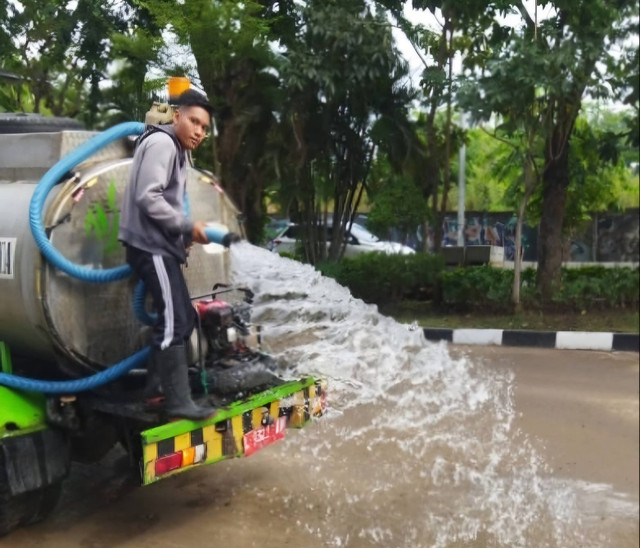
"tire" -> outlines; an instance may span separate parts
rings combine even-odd
[[[59,132],[63,130],[83,130],[84,126],[80,121],[69,118],[59,117],[48,117],[37,114],[23,113],[0,113],[0,134],[31,133],[43,133]]]
[[[24,501],[19,497],[15,497],[11,496],[8,485],[1,480],[5,479],[0,477],[0,538],[6,535],[21,524],[24,516]]]
[[[62,487],[62,481],[35,491],[13,496],[7,495],[8,491],[3,493],[1,484],[0,487],[0,538],[6,535],[21,525],[29,525],[39,523],[48,517],[55,508],[60,498]]]
[[[54,509],[60,497],[61,492],[62,480],[65,474],[55,474],[53,483],[14,494],[11,489],[5,451],[6,447],[0,447],[0,537],[7,535],[19,526],[33,524],[44,520]],[[53,435],[46,437],[46,433],[38,432],[23,436],[39,436],[39,438],[50,451],[56,449],[55,443],[46,443],[47,439],[51,440]],[[68,456],[61,457],[67,463]],[[35,466],[42,466],[41,462]]]
[[[34,493],[29,493],[25,495],[31,498],[36,499],[28,505],[24,524],[29,525],[39,523],[48,517],[55,508],[60,498],[62,490],[62,481],[48,486]]]
[[[0,537],[3,537],[19,526],[37,523],[45,519],[54,509],[60,497],[62,483],[61,481],[37,490],[17,495],[11,495],[4,467],[4,459],[0,451]]]

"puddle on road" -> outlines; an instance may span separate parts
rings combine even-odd
[[[330,412],[325,418],[273,448],[287,464],[292,487],[256,493],[271,508],[282,508],[283,517],[312,534],[325,546],[443,547],[448,546],[546,546],[571,547],[636,545],[638,504],[606,486],[555,478],[526,435],[514,426],[513,373],[488,369],[467,359],[452,359],[445,345],[426,342],[419,330],[380,315],[375,307],[353,298],[347,290],[309,267],[244,243],[231,248],[235,282],[249,286],[255,292],[254,321],[263,325],[266,342],[291,377],[310,374],[329,378]]]

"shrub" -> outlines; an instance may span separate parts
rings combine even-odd
[[[572,269],[563,268],[562,275],[562,284],[560,290],[553,300],[558,303],[578,309],[600,308],[604,306],[615,307],[637,307],[639,298],[640,270],[627,267],[605,268],[598,265]]]
[[[445,270],[442,256],[419,253],[412,255],[386,255],[378,253],[361,254],[354,259],[344,259],[339,263],[324,263],[317,266],[319,270],[350,289],[353,295],[368,302],[383,305],[406,298],[427,298],[439,295],[439,305],[448,309],[489,313],[510,311],[513,279],[513,271],[489,266],[475,266]],[[608,268],[596,266],[578,268],[563,268],[561,286],[551,306],[561,310],[584,310],[608,307],[637,307],[639,301],[640,273],[638,268]],[[522,271],[521,301],[524,307],[541,309],[542,305],[536,285],[536,269],[529,268]]]
[[[474,309],[490,311],[501,310],[508,310],[510,306],[510,299],[513,280],[513,271],[496,268],[487,265],[453,269],[443,273],[441,281],[442,287],[442,305],[460,310],[467,310]]]
[[[420,253],[409,255],[374,253],[365,253],[352,258],[345,258],[339,263],[321,263],[316,267],[325,275],[334,278],[339,283],[349,288],[353,295],[370,303],[383,304],[392,301],[396,301],[406,296],[415,297],[419,295],[432,294],[444,268],[444,262],[441,256]]]

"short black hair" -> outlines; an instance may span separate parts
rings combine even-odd
[[[211,118],[213,115],[213,108],[206,97],[206,96],[194,89],[188,89],[176,98],[176,104],[179,108],[197,106],[206,110]]]

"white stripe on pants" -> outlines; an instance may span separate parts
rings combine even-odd
[[[164,323],[165,321],[164,337],[160,348],[163,350],[169,347],[174,337],[174,314],[172,294],[168,275],[161,255],[154,254],[152,257],[154,265],[160,285],[165,306],[164,311]]]

